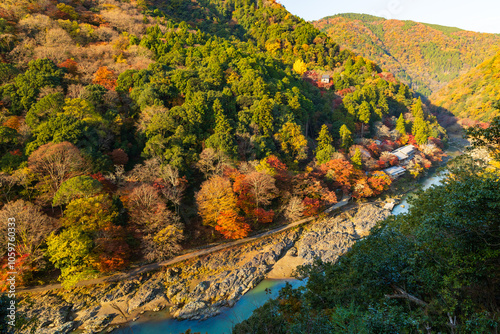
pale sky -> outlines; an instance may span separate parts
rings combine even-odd
[[[411,20],[421,22],[450,26],[472,31],[494,33],[500,33],[500,0],[474,0],[470,1],[456,0],[277,0],[282,4],[292,13],[309,21],[341,13],[361,13],[384,17],[388,19]]]

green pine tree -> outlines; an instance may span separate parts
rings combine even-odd
[[[345,124],[343,124],[340,129],[339,132],[342,142],[342,147],[346,150],[348,149],[352,142],[352,133],[349,129]]]
[[[329,132],[328,127],[324,124],[323,124],[318,136],[317,140],[318,144],[317,151],[322,150],[326,148],[331,145],[333,140]]]
[[[236,156],[236,146],[234,140],[233,129],[228,119],[225,115],[220,101],[216,99],[213,104],[213,108],[216,118],[216,123],[214,133],[207,139],[206,144],[207,147],[210,147],[224,152],[230,156]]]
[[[354,167],[360,169],[361,169],[362,165],[362,159],[361,152],[359,148],[356,148],[354,155],[351,157],[351,161]]]
[[[415,141],[420,145],[427,143],[428,138],[430,134],[430,132],[428,124],[423,118],[417,117],[414,122],[412,129],[412,133],[415,137]]]
[[[396,126],[396,130],[403,136],[405,136],[407,134],[406,129],[406,122],[404,118],[403,113],[401,113],[397,121]]]
[[[335,150],[332,144],[333,139],[330,134],[327,125],[323,124],[318,136],[317,140],[318,144],[315,154],[316,154],[316,158],[319,164],[327,163],[331,158]]]
[[[362,126],[361,135],[362,139],[364,135],[364,128],[365,124],[368,124],[370,120],[371,112],[370,104],[368,102],[364,101],[359,108],[358,113],[358,118],[361,123],[362,121]]]
[[[420,98],[416,99],[414,99],[414,103],[412,106],[411,111],[414,117],[416,118],[420,118],[424,119],[425,118],[424,115],[423,106],[422,102]]]

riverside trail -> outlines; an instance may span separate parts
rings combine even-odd
[[[103,277],[81,281],[75,284],[74,287],[81,287],[103,283],[108,283],[131,279],[141,274],[157,270],[161,268],[201,256],[207,255],[227,248],[236,246],[263,238],[288,230],[316,219],[322,214],[328,214],[349,204],[350,197],[344,195],[341,201],[332,206],[316,216],[305,218],[289,224],[280,226],[274,229],[260,233],[256,235],[234,241],[221,244],[211,247],[195,251],[180,255],[165,261],[145,265],[126,271]],[[22,287],[18,289],[18,293],[38,293],[53,290],[62,289],[63,287],[60,283],[42,286],[28,287]],[[349,207],[356,204],[352,204]]]

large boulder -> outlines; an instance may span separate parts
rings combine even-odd
[[[138,308],[157,299],[166,298],[165,293],[165,288],[164,284],[161,279],[151,279],[147,280],[143,283],[129,302],[128,312],[129,312]]]
[[[112,314],[108,314],[100,316],[96,316],[91,318],[84,322],[82,326],[84,329],[83,334],[90,334],[99,333],[103,331],[112,321],[117,315],[118,314],[113,313]]]

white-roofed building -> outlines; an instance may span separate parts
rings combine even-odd
[[[392,154],[398,157],[400,163],[406,163],[413,158],[414,155],[416,151],[416,148],[412,145],[406,145],[408,146],[401,147],[391,152],[391,154]]]
[[[405,174],[406,170],[403,168],[399,166],[393,166],[383,170],[383,172],[387,174],[391,179],[395,179]]]
[[[322,75],[321,80],[322,83],[330,83],[330,76],[328,75]]]

